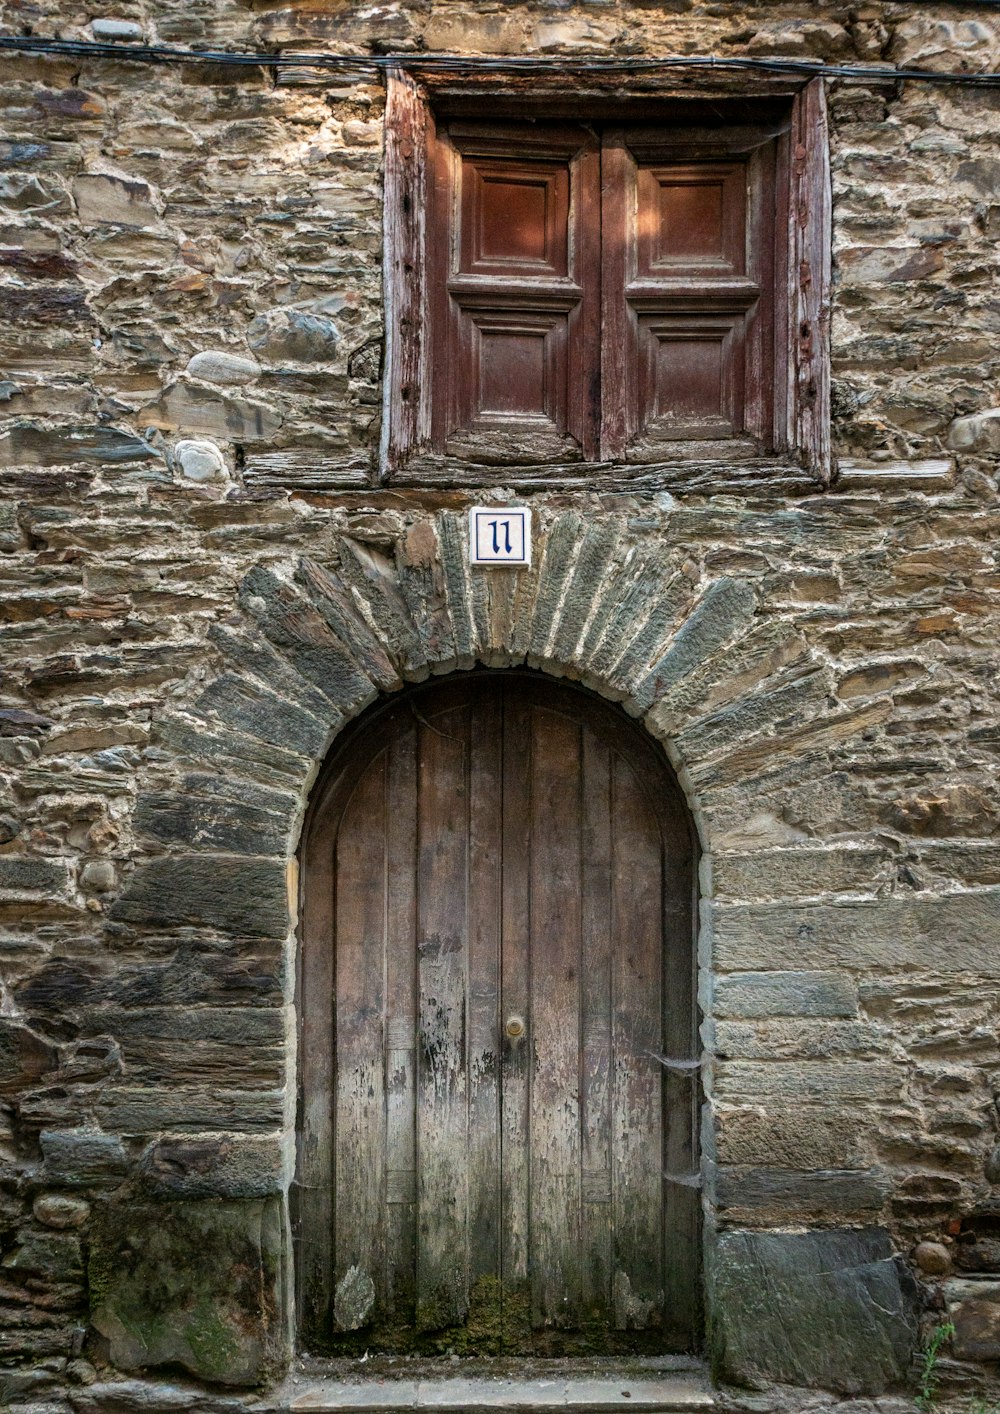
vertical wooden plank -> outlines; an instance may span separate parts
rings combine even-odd
[[[402,69],[388,70],[385,123],[385,204],[383,277],[386,311],[386,341],[383,394],[386,413],[382,427],[381,479],[388,480],[426,433],[421,404],[426,359],[424,323],[426,180],[429,110],[415,81]]]
[[[745,314],[745,426],[767,449],[774,446],[777,415],[774,340],[776,302],[775,275],[775,145],[769,142],[759,147],[749,156],[742,198],[746,203],[746,271],[760,286],[760,296]]]
[[[583,733],[582,780],[583,825],[582,830],[582,994],[581,1017],[582,1076],[582,1307],[586,1321],[608,1324],[611,1318],[612,1238],[611,1072],[612,927],[610,749],[586,726]]]
[[[469,801],[468,796],[468,713],[461,709],[439,713],[419,725],[418,806],[418,964],[419,1004],[417,1108],[418,1200],[417,1328],[438,1329],[463,1321],[468,1310],[468,1192],[467,993]]]
[[[318,1342],[326,1338],[330,1328],[333,1281],[333,1148],[334,1022],[332,1011],[335,948],[333,832],[322,817],[306,837],[303,872],[302,933],[297,1002],[302,1023],[299,1056],[300,1107],[297,1174],[294,1188],[293,1225],[297,1255],[297,1303],[305,1339]]]
[[[590,139],[571,163],[573,239],[570,244],[576,281],[583,291],[581,301],[569,319],[569,361],[568,431],[580,443],[585,460],[595,460],[600,457],[601,420],[601,369],[600,365],[602,272],[601,267],[602,216],[601,205],[601,153],[597,141]]]
[[[446,123],[441,128],[427,144],[425,183],[427,198],[427,228],[433,237],[426,238],[424,279],[427,284],[423,314],[427,342],[421,384],[421,422],[437,451],[444,450],[450,430],[461,420],[460,395],[465,385],[450,375],[452,361],[457,358],[463,339],[471,338],[471,327],[447,293],[447,282],[456,272],[458,256],[457,243],[458,203],[462,161],[448,135]]]
[[[529,982],[529,864],[533,840],[530,791],[531,753],[531,712],[520,683],[513,679],[506,685],[503,698],[502,895],[502,996],[501,1023],[504,1028],[511,1017],[522,1017],[528,1030],[513,1039],[504,1030],[501,1038],[502,1056],[500,1213],[502,1300],[504,1304],[503,1333],[509,1340],[525,1339],[527,1320],[516,1321],[518,1304],[527,1316],[529,1272],[529,1181],[530,1052],[533,1020]]]
[[[501,801],[502,706],[497,684],[486,682],[474,696],[470,727],[469,814],[469,1083],[469,1288],[478,1306],[499,1309],[500,1243],[500,1015]]]
[[[617,755],[612,765],[614,990],[612,1026],[613,1062],[614,1260],[613,1293],[617,1329],[643,1329],[658,1326],[662,1318],[662,1202],[663,1186],[662,1063],[662,856],[659,828],[631,766]]]
[[[830,430],[830,297],[832,250],[831,229],[832,203],[825,81],[817,76],[795,96],[792,114],[790,233],[792,289],[790,343],[793,353],[793,393],[797,426],[796,442],[811,470],[825,486],[833,475]]]
[[[581,1201],[580,1068],[579,1035],[581,952],[581,829],[580,772],[581,729],[572,718],[538,706],[532,720],[532,802],[533,836],[530,867],[531,944],[530,970],[532,1011],[529,1035],[532,1066],[530,1126],[531,1132],[530,1214],[532,1319],[537,1326],[573,1328],[580,1323],[582,1286],[580,1239]]]
[[[625,289],[633,274],[633,250],[635,219],[635,164],[627,147],[623,130],[616,129],[605,132],[601,151],[602,231],[601,454],[603,460],[622,460],[635,432],[634,410],[637,345],[634,316],[625,299]]]
[[[335,912],[337,940],[336,1000],[335,1004],[337,1059],[335,1114],[335,1182],[336,1199],[334,1329],[357,1330],[379,1314],[384,1299],[385,1183],[384,999],[385,803],[387,754],[383,751],[364,772],[345,810],[337,842]]]
[[[416,1241],[416,1140],[415,1129],[416,1061],[416,777],[416,723],[412,720],[398,725],[388,749],[387,809],[386,988],[386,1258],[385,1315],[407,1326],[414,1321]]]
[[[787,451],[795,447],[794,398],[791,386],[793,362],[790,345],[794,300],[791,286],[790,213],[790,171],[792,134],[790,130],[778,136],[774,143],[774,275],[773,388],[773,425],[774,447],[777,452]]]

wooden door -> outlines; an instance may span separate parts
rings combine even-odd
[[[696,1076],[692,930],[693,854],[687,810],[654,743],[621,713],[581,691],[526,674],[484,673],[424,686],[379,711],[342,744],[319,786],[305,837],[303,957],[300,976],[302,1101],[297,1216],[301,1304],[307,1343],[314,1349],[372,1348],[544,1353],[691,1348],[697,1320]]]

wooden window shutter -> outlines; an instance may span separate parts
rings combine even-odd
[[[608,459],[641,462],[661,461],[671,455],[752,455],[773,441],[773,390],[766,385],[773,362],[774,296],[774,145],[759,134],[710,134],[694,130],[620,129],[604,136],[604,316],[602,453]]]
[[[829,402],[830,192],[823,80],[815,79],[792,95],[696,104],[675,100],[663,120],[638,125],[598,114],[589,123],[545,120],[540,95],[533,119],[483,121],[470,100],[442,117],[405,74],[390,78],[386,157],[387,415],[383,436],[383,474],[445,484],[456,478],[488,483],[509,467],[528,477],[586,481],[586,464],[601,461],[605,481],[616,466],[644,468],[643,477],[689,462],[803,464],[822,482],[830,477]]]
[[[509,124],[497,127],[453,122],[438,136],[433,171],[431,270],[431,315],[436,379],[431,421],[433,443],[447,455],[482,462],[554,463],[591,459],[598,454],[598,403],[591,371],[599,337],[600,164],[598,142],[582,128]]]

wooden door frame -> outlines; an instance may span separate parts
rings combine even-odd
[[[693,816],[675,772],[660,744],[620,708],[577,683],[526,669],[478,669],[430,679],[391,697],[382,697],[344,729],[333,743],[310,794],[299,846],[299,915],[295,986],[297,1067],[296,1170],[290,1193],[299,1346],[330,1327],[333,1296],[334,1193],[330,1184],[336,1045],[334,1026],[335,949],[328,945],[335,929],[332,913],[332,845],[351,794],[376,755],[384,748],[387,727],[419,710],[420,697],[447,692],[449,683],[460,696],[471,680],[516,680],[548,701],[572,703],[580,720],[600,723],[623,735],[623,753],[634,767],[666,841],[672,837],[688,852],[691,887],[680,916],[674,902],[675,927],[690,939],[685,990],[690,999],[682,1039],[680,1018],[667,1050],[672,1054],[697,1057],[699,1028],[697,935],[699,842]],[[698,1071],[687,1068],[668,1070],[663,1109],[689,1109],[689,1127],[667,1148],[666,1173],[676,1176],[665,1188],[664,1236],[683,1243],[688,1256],[680,1265],[684,1273],[702,1270],[700,1188],[691,1183],[693,1168],[699,1163],[701,1114],[704,1100]],[[666,1291],[665,1302],[685,1307],[694,1345],[701,1332],[703,1296],[688,1283],[683,1290]],[[647,791],[647,782],[659,778],[663,790]],[[670,899],[664,891],[664,918]]]

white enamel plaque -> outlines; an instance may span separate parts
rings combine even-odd
[[[470,537],[470,561],[472,565],[525,567],[531,564],[531,513],[529,507],[494,507],[472,507],[469,513]]]

